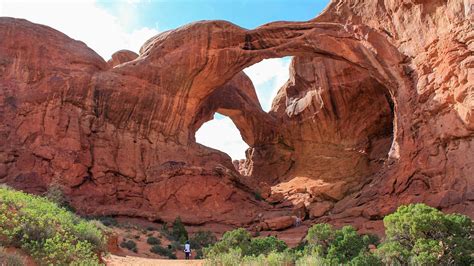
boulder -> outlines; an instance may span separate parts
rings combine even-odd
[[[313,203],[308,207],[309,211],[309,216],[311,219],[316,218],[318,218],[326,214],[334,205],[332,202],[325,201],[323,202],[317,202]]]
[[[264,221],[265,226],[261,227],[263,228],[267,228],[270,230],[278,231],[279,230],[283,230],[291,227],[295,225],[295,217],[291,216],[280,216],[282,217],[277,217],[268,219]]]

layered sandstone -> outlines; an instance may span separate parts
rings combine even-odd
[[[367,229],[400,204],[412,202],[424,202],[439,208],[473,215],[474,155],[473,6],[467,1],[426,1],[334,0],[320,16],[308,22],[274,22],[249,31],[225,21],[201,21],[157,35],[144,44],[139,55],[129,51],[118,51],[108,63],[84,44],[50,28],[14,18],[0,18],[0,177],[0,181],[31,192],[43,193],[51,183],[59,183],[75,208],[80,212],[95,215],[126,215],[168,221],[180,215],[184,222],[192,224],[215,222],[237,225],[268,224],[302,210],[313,220],[355,224],[361,229]],[[249,146],[246,161],[240,163],[240,173],[236,171],[228,155],[196,143],[194,135],[201,125],[212,118],[216,112],[230,117]],[[280,90],[269,113],[262,111],[251,81],[241,70],[264,59],[293,55],[289,80]],[[267,201],[259,201],[256,193],[261,194]]]

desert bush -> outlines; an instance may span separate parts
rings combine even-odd
[[[202,259],[204,258],[204,254],[202,249],[198,249],[194,251],[196,252],[195,259]]]
[[[48,187],[46,192],[44,193],[44,197],[51,201],[55,203],[59,206],[62,207],[66,207],[68,204],[68,202],[66,198],[60,185],[58,184],[53,183]]]
[[[251,241],[249,251],[246,255],[257,256],[261,255],[265,255],[276,252],[282,252],[288,248],[288,247],[284,241],[280,240],[273,236],[268,236],[270,237],[264,237],[252,238]]]
[[[449,265],[470,265],[474,264],[474,246],[472,221],[469,217],[458,214],[445,214],[438,210],[423,204],[411,204],[411,205],[399,207],[395,213],[389,215],[384,218],[384,223],[386,230],[386,240],[380,247],[377,252],[385,264]]]
[[[327,250],[332,242],[334,241],[335,235],[335,231],[331,225],[324,223],[320,223],[322,224],[317,224],[312,226],[308,231],[306,238],[307,243],[313,253],[315,251],[321,255],[327,255]]]
[[[160,239],[159,239],[155,237],[151,236],[147,238],[147,243],[150,245],[160,245],[161,243]]]
[[[0,188],[0,233],[6,244],[21,248],[27,252],[41,264],[72,264],[76,263],[91,264],[98,264],[98,259],[97,254],[105,251],[106,239],[103,233],[92,223],[80,218],[72,213],[45,198],[24,193],[7,188]]]
[[[467,216],[456,214],[445,214],[436,209],[427,206],[423,204],[413,204],[406,206],[402,206],[394,213],[385,217],[384,222],[386,229],[386,239],[381,245],[377,235],[360,235],[352,226],[346,226],[340,229],[334,229],[330,224],[316,224],[310,228],[304,242],[292,249],[288,249],[283,242],[273,237],[259,238],[252,238],[244,228],[226,232],[219,242],[205,249],[205,256],[209,265],[294,265],[352,265],[357,266],[368,265],[372,266],[387,265],[474,265],[474,248],[472,220]],[[368,245],[379,246],[374,254],[369,250]]]
[[[345,263],[349,262],[354,258],[362,251],[369,248],[365,244],[362,238],[352,226],[345,226],[341,229],[335,231],[335,239],[331,244],[327,252],[327,258],[332,259],[337,259],[340,263]]]
[[[188,233],[185,228],[183,223],[182,222],[180,217],[178,216],[175,220],[172,225],[172,236],[174,239],[175,240],[184,243],[188,238]]]
[[[234,266],[241,265],[242,263],[242,252],[240,248],[237,248],[233,249],[228,249],[227,252],[218,253],[213,250],[209,250],[206,255],[206,260],[205,265],[208,266],[212,266],[216,265],[223,266]]]
[[[369,252],[362,252],[360,253],[350,261],[349,265],[354,266],[382,266],[383,264],[380,258],[379,258],[375,255]]]
[[[331,225],[322,223],[314,225],[310,228],[306,237],[307,245],[304,252],[307,255],[319,257],[318,260],[325,260],[325,263],[334,264],[341,264],[352,263],[353,259],[357,258],[356,264],[365,259],[364,254],[367,254],[368,250],[368,245],[378,243],[378,237],[371,235],[359,235],[357,231],[351,226],[346,226],[336,231]],[[366,259],[373,259],[371,257]]]
[[[163,256],[167,257],[171,259],[175,259],[177,258],[176,256],[171,249],[162,247],[163,246],[157,245],[155,245],[151,247],[150,252]]]
[[[213,233],[209,231],[198,231],[190,238],[190,242],[191,246],[195,249],[199,249],[210,246],[211,245],[217,242],[217,239]]]
[[[323,258],[316,254],[312,254],[314,255],[306,255],[301,257],[297,259],[295,265],[298,266],[306,266],[325,265],[332,265],[329,261]],[[337,265],[337,262],[336,264],[333,265]]]
[[[213,233],[209,231],[197,231],[190,239],[190,243],[191,247],[196,253],[195,258],[200,260],[203,256],[203,248],[206,248],[217,242],[217,239]]]
[[[263,199],[263,198],[259,192],[254,192],[254,196],[255,200],[260,201],[264,200]]]
[[[180,242],[176,241],[171,241],[169,245],[168,246],[169,249],[174,251],[175,250],[181,250],[182,248],[182,244],[181,246]]]
[[[120,247],[125,248],[136,253],[138,252],[136,243],[132,240],[127,240],[125,239],[121,242]]]
[[[242,252],[239,247],[234,249],[230,249],[227,253],[213,254],[207,258],[205,265],[211,265],[234,266],[246,265],[253,266],[285,266],[294,265],[294,260],[291,254],[287,252],[271,252],[266,255],[262,254],[258,256],[243,256]]]
[[[207,258],[209,254],[215,254],[213,255],[227,253],[232,249],[234,249],[234,255],[237,249],[240,253],[245,256],[245,255],[249,254],[251,239],[250,233],[243,228],[239,228],[225,233],[224,234],[221,240],[216,243],[212,246],[204,249],[204,253]]]
[[[265,237],[252,238],[249,232],[242,228],[240,228],[225,233],[220,241],[208,248],[204,248],[205,257],[210,261],[219,265],[289,265],[294,262],[294,255],[288,251],[287,244],[273,236]]]
[[[106,216],[96,217],[97,221],[98,220],[104,225],[108,227],[114,226],[118,226],[118,222],[117,221],[114,217]]]
[[[266,255],[264,262],[265,263],[260,265],[271,266],[284,266],[293,265],[294,261],[294,258],[292,254],[288,252],[278,252],[272,251]],[[263,257],[264,255],[263,254],[258,257]]]

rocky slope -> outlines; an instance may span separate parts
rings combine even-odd
[[[249,31],[225,21],[201,21],[157,35],[144,44],[139,55],[129,51],[118,51],[108,63],[82,43],[48,27],[13,18],[0,18],[0,177],[0,181],[31,192],[43,193],[51,183],[59,183],[79,212],[95,215],[122,215],[169,221],[179,215],[188,225],[215,222],[237,225],[273,225],[276,218],[297,213],[317,221],[354,224],[363,230],[377,227],[381,218],[402,203],[423,202],[447,210],[474,215],[474,151],[473,6],[469,0],[445,1],[404,0],[402,4],[394,0],[334,0],[320,16],[308,22],[274,22]],[[216,112],[230,116],[250,147],[246,161],[240,163],[240,173],[235,170],[227,154],[196,144],[194,134]],[[262,111],[251,82],[241,70],[266,58],[289,56],[293,56],[290,79],[280,90],[269,113]],[[254,193],[260,193],[267,201],[259,201]]]

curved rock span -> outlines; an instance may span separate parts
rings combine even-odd
[[[143,45],[138,55],[130,51],[118,51],[107,63],[84,44],[48,27],[13,18],[0,18],[0,182],[34,193],[42,193],[53,183],[61,184],[72,205],[80,212],[91,215],[124,215],[167,221],[179,216],[188,224],[215,222],[241,226],[260,223],[280,229],[277,217],[295,214],[318,221],[355,224],[360,229],[367,229],[400,204],[422,202],[449,211],[474,215],[474,56],[473,5],[468,1],[417,0],[393,1],[367,0],[334,0],[320,16],[305,22],[273,22],[249,31],[225,21],[200,21],[155,36]],[[195,132],[217,112],[230,117],[250,148],[236,170],[228,155],[195,143]],[[268,114],[262,110],[252,83],[241,70],[264,59],[293,55],[288,82],[281,88]]]

